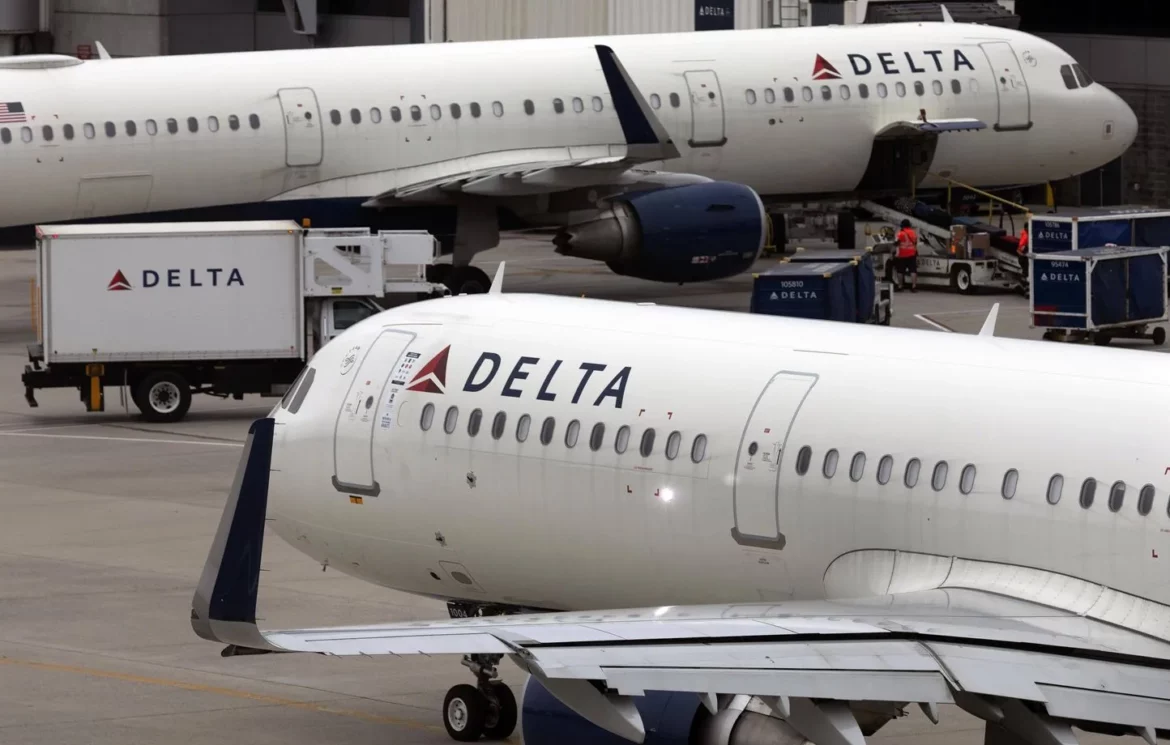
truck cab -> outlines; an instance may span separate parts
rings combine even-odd
[[[344,331],[359,322],[385,310],[372,299],[365,297],[347,297],[343,298],[328,298],[317,302],[307,301],[306,315],[313,329],[313,345],[309,355],[315,352]]]

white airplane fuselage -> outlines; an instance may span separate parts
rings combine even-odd
[[[974,185],[1038,183],[1088,171],[1118,157],[1135,139],[1137,120],[1126,104],[1099,83],[1068,90],[1058,69],[1075,61],[1050,42],[1009,29],[959,24],[833,27],[221,54],[52,63],[45,69],[0,68],[0,88],[24,113],[1,117],[0,167],[7,177],[0,191],[0,226],[287,200],[364,200],[414,184],[511,162],[550,164],[587,155],[605,159],[624,154],[624,138],[593,45],[610,44],[680,149],[681,155],[658,168],[746,184],[765,196],[852,192],[867,171],[876,135],[900,121],[970,118],[987,123],[983,131],[942,133],[929,170]],[[946,182],[931,176],[920,186],[944,186]]]
[[[277,407],[268,514],[276,534],[324,565],[383,586],[446,599],[563,610],[825,598],[828,592],[884,595],[891,580],[873,587],[881,568],[916,567],[902,582],[950,581],[997,592],[1010,584],[1041,599],[1060,593],[1092,603],[1104,587],[1159,603],[1170,602],[1164,564],[1170,560],[1170,464],[1160,449],[1165,421],[1170,419],[1170,387],[1165,357],[1140,352],[577,299],[504,294],[447,298],[404,306],[367,319],[324,347],[311,362],[312,384]],[[963,576],[950,560],[986,563]],[[914,458],[921,466],[915,483],[907,486],[906,469]],[[1082,506],[1082,487],[1095,479],[1092,503]],[[649,429],[655,431],[646,456],[640,450]],[[629,437],[624,451],[615,444],[624,428]],[[590,444],[596,424],[605,432]]]

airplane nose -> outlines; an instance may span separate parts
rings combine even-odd
[[[1138,131],[1138,121],[1135,113],[1129,105],[1121,98],[1113,94],[1116,98],[1118,111],[1115,117],[1115,125],[1116,129],[1115,138],[1123,153],[1135,142]]]

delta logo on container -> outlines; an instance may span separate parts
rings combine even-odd
[[[159,270],[147,269],[142,271],[140,287],[144,288],[165,287],[173,288],[188,287],[246,286],[239,268],[217,268],[195,269],[185,269],[173,269]],[[129,291],[135,288],[122,270],[118,269],[108,283],[106,291]]]

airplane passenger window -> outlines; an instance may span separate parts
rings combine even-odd
[[[125,121],[125,126],[126,134],[132,137],[136,135],[137,131],[136,123],[131,120]]]
[[[199,128],[198,119],[195,117],[188,117],[187,121],[188,129],[191,133],[196,133]]]
[[[649,428],[644,431],[641,439],[640,448],[640,455],[645,458],[652,455],[656,435],[654,428]]]
[[[288,407],[288,411],[292,414],[296,414],[299,410],[307,395],[313,383],[315,376],[315,368],[308,367],[301,382]]]
[[[764,99],[766,103],[770,104],[774,103],[776,99],[774,90],[771,88],[766,88],[764,91]]]
[[[828,101],[832,100],[832,92],[830,86],[821,86],[821,93],[823,100]]]
[[[456,406],[450,406],[446,413],[444,421],[444,431],[448,434],[452,434],[456,427],[458,419],[458,410]]]
[[[883,456],[879,462],[877,476],[877,480],[880,485],[886,485],[891,479],[894,460],[892,456],[887,454]]]
[[[45,141],[52,141],[54,136],[53,128],[49,125],[44,125],[42,128],[42,136]]]
[[[469,415],[467,432],[470,437],[476,437],[480,429],[482,421],[482,409],[476,408]]]
[[[167,120],[167,129],[169,133],[174,134],[178,133],[178,124],[176,119],[171,118]]]
[[[784,98],[787,103],[793,103],[795,100],[795,93],[793,89],[787,86],[784,90]]]
[[[570,421],[566,429],[564,441],[566,447],[571,449],[576,445],[579,437],[580,427],[580,421],[575,419]]]
[[[949,468],[946,461],[939,461],[934,468],[931,482],[932,488],[936,491],[940,491],[945,487],[946,483],[947,475]]]
[[[589,446],[591,450],[595,452],[599,450],[604,443],[605,424],[598,422],[593,427],[590,435]]]
[[[630,427],[626,425],[622,425],[619,429],[615,438],[615,451],[619,454],[623,454],[627,449],[630,433]]]
[[[84,136],[88,139],[93,139],[96,134],[95,126],[91,123],[85,123],[83,126],[83,130]]]
[[[104,126],[105,133],[108,137],[113,138],[116,134],[116,128],[115,123],[107,121]]]
[[[457,103],[452,103],[449,108],[452,118],[457,119],[461,118],[461,106]]]
[[[338,127],[341,123],[342,119],[340,111],[336,109],[330,110],[330,119],[331,123]]]
[[[217,132],[219,129],[219,122],[218,117],[213,115],[208,117],[208,129],[212,132]]]
[[[423,431],[429,430],[433,422],[434,412],[435,408],[433,403],[427,403],[423,408],[420,419],[420,426]]]
[[[1137,508],[1139,515],[1144,516],[1148,515],[1152,509],[1155,492],[1155,487],[1151,484],[1146,484],[1142,489],[1139,495],[1139,499]]]
[[[1067,64],[1060,67],[1060,74],[1067,89],[1076,89],[1078,85],[1076,77],[1072,70],[1072,66]]]
[[[754,90],[749,88],[750,89],[746,89],[745,94],[746,100],[749,105],[753,105],[757,102],[757,98],[756,94]]]
[[[839,94],[842,100],[849,100],[851,97],[851,90],[848,85],[841,85],[839,89]]]
[[[429,108],[430,115],[432,119],[436,121],[440,119],[442,114],[442,108],[437,104],[431,104]]]
[[[798,475],[802,476],[806,474],[811,462],[812,451],[811,447],[806,445],[801,448],[798,453],[795,466],[795,470]]]
[[[261,122],[259,116],[255,114],[249,114],[249,122],[250,126],[253,130],[257,130],[261,127]]]
[[[1092,478],[1088,478],[1083,482],[1080,493],[1080,504],[1082,508],[1087,509],[1091,507],[1094,501],[1096,485],[1096,480]]]
[[[679,95],[676,93],[672,92],[669,97],[670,103],[672,108],[679,108],[681,101]]]
[[[962,494],[967,495],[971,493],[974,486],[976,474],[976,467],[972,464],[968,464],[962,469],[959,487]]]
[[[665,450],[665,454],[668,460],[673,460],[677,457],[681,444],[682,437],[680,432],[674,431],[669,435]]]
[[[858,85],[859,96],[863,99],[869,98],[869,89],[867,84],[862,83]]]
[[[582,99],[578,97],[574,97],[572,100],[572,104],[573,108],[576,113],[582,113],[584,110],[584,103]]]
[[[700,434],[694,440],[691,451],[691,458],[694,463],[699,463],[704,459],[707,443],[707,439],[706,435]]]
[[[420,107],[416,105],[410,106],[410,113],[412,121],[420,121],[422,117]]]
[[[542,424],[540,434],[540,440],[542,444],[546,446],[550,444],[553,438],[555,431],[555,418],[550,416],[545,419]]]
[[[1005,474],[1001,488],[1001,495],[1005,500],[1009,500],[1014,497],[1018,483],[1018,471],[1015,469],[1010,469]]]
[[[921,466],[919,459],[913,457],[907,464],[904,475],[904,483],[907,488],[914,488],[918,482]]]
[[[1063,485],[1063,476],[1059,474],[1055,474],[1050,480],[1047,491],[1046,498],[1050,504],[1055,505],[1058,503],[1061,497]]]
[[[1073,70],[1076,75],[1076,78],[1082,87],[1086,87],[1092,84],[1093,80],[1080,64],[1073,64]]]
[[[523,106],[524,110],[527,115],[533,115],[535,110],[534,103],[529,99],[525,99]]]
[[[361,113],[359,109],[355,108],[351,108],[350,115],[351,122],[356,125],[361,123]]]
[[[879,97],[885,99],[888,95],[888,89],[885,83],[877,83],[877,92]]]
[[[502,436],[505,430],[507,416],[505,412],[499,411],[494,417],[491,430],[491,436],[498,441]]]
[[[822,471],[825,478],[832,479],[835,474],[839,458],[838,450],[832,449],[827,452],[823,462],[823,466]]]
[[[866,462],[866,457],[864,452],[858,452],[853,456],[850,468],[850,479],[855,482],[860,481],[864,474],[864,470]]]
[[[470,112],[473,118],[479,118],[481,115],[481,109],[480,105],[476,102],[472,102],[469,106]]]
[[[240,121],[238,116],[233,114],[229,116],[228,120],[229,128],[233,131],[238,131],[240,127]]]
[[[1112,485],[1108,502],[1109,509],[1113,512],[1117,512],[1122,508],[1126,490],[1126,484],[1122,481],[1117,481]]]
[[[974,78],[970,78],[968,85],[968,90],[972,93],[978,94],[980,88],[978,80]]]
[[[661,100],[660,96],[656,93],[652,93],[650,96],[649,102],[652,108],[656,110],[661,107]],[[556,99],[554,104],[559,103],[560,99]],[[559,109],[557,113],[561,113]]]
[[[377,124],[382,121],[382,115],[380,109],[376,107],[372,107],[369,111],[369,115],[371,122]]]
[[[10,130],[7,128],[0,128],[0,141],[4,144],[10,144],[12,140],[12,136]]]
[[[153,136],[157,135],[158,129],[156,121],[152,119],[145,120],[145,128],[148,135]]]
[[[396,107],[391,107],[390,112],[391,118],[393,122],[400,122],[402,117],[400,108],[395,106]]]
[[[504,113],[504,109],[503,104],[499,101],[494,101],[492,104],[492,108],[493,114],[497,117],[502,117]]]
[[[802,98],[807,102],[811,102],[813,99],[813,92],[811,88],[805,85],[802,89]]]
[[[951,79],[951,88],[953,93],[957,95],[962,93],[962,87],[960,82],[956,79]]]
[[[518,421],[516,429],[516,439],[521,443],[525,442],[530,432],[531,418],[528,414],[523,414]]]
[[[27,126],[21,128],[21,138],[23,142],[27,143],[31,143],[33,139],[33,134],[31,128]]]
[[[558,98],[553,98],[553,106],[555,113],[559,114],[564,113],[564,103],[562,99]],[[653,95],[650,100],[653,101]]]
[[[944,90],[942,82],[938,80],[934,80],[932,83],[932,90],[936,96],[941,96]]]
[[[595,112],[601,112],[604,106],[603,101],[599,96],[593,96],[591,100],[592,107]]]
[[[925,88],[924,84],[920,81],[915,81],[914,85],[915,93],[919,96],[923,96],[925,93]]]
[[[905,84],[901,82],[897,82],[895,85],[895,91],[898,97],[905,97],[906,93],[906,88]]]

